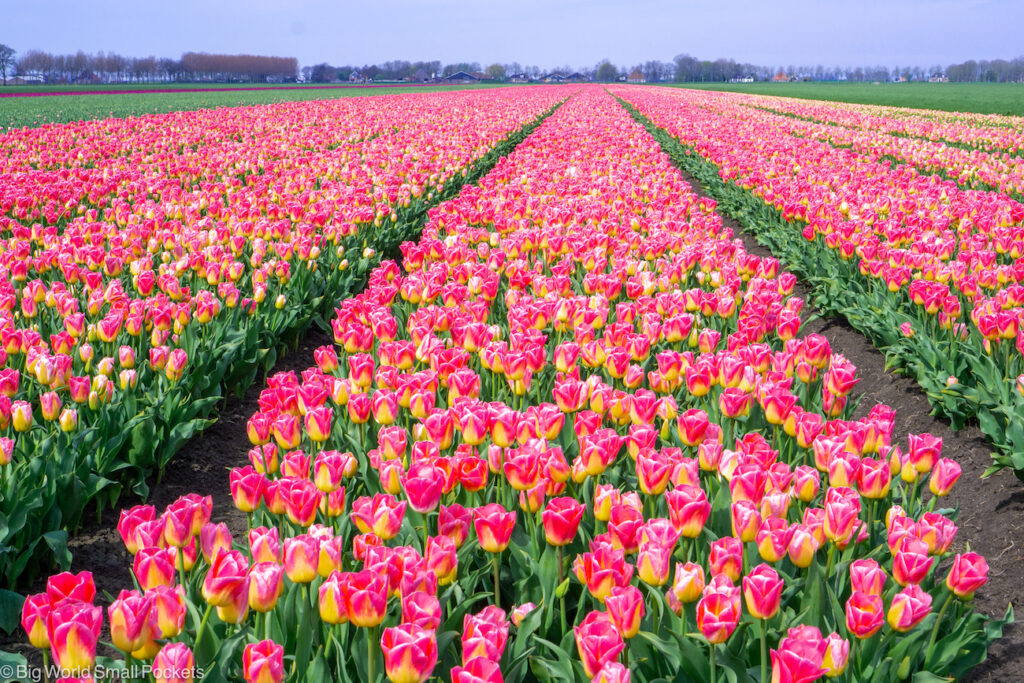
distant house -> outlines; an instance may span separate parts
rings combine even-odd
[[[646,83],[646,79],[641,71],[637,68],[630,73],[626,79],[628,83],[635,84],[641,84]]]
[[[739,77],[733,78],[728,81],[731,83],[753,83],[755,80],[753,76],[747,76],[743,77]]]
[[[933,75],[927,80],[931,83],[948,83],[949,81],[948,77],[944,74],[938,73]]]
[[[566,80],[566,76],[562,74],[558,73],[551,73],[542,77],[541,80],[546,83],[564,83]]]
[[[478,82],[483,79],[472,74],[464,71],[460,71],[440,79],[443,82],[454,84],[466,84]]]
[[[781,70],[772,78],[772,82],[789,82],[790,78]]]
[[[565,77],[567,82],[576,83],[580,83],[587,82],[589,79],[583,74],[579,72],[574,72]]]
[[[530,77],[524,73],[514,73],[509,76],[506,80],[511,83],[527,83],[531,81]]]
[[[46,82],[41,75],[31,74],[24,74],[13,77],[9,77],[7,80],[7,85],[25,85],[42,84]]]
[[[361,82],[365,82],[366,78],[359,72],[354,70],[350,75],[348,80],[353,83]]]

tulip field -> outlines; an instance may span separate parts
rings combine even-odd
[[[753,231],[817,291],[816,305],[841,314],[919,382],[936,408],[956,426],[975,418],[996,449],[992,471],[1007,467],[1024,479],[1024,336],[1018,334],[1024,303],[1024,205],[1020,201],[1024,128],[1005,117],[942,114],[926,117],[879,116],[878,108],[807,104],[726,94],[645,91],[632,101],[643,116],[673,139],[683,164],[696,176],[719,189],[716,195],[733,213],[744,213],[757,224]]]
[[[886,404],[856,407],[857,367],[822,335],[802,331],[807,314],[798,275],[820,309],[841,312],[917,381],[954,424],[977,418],[996,450],[997,466],[1023,470],[1024,350],[1016,331],[1024,301],[1019,121],[829,104],[651,87],[577,85],[394,95],[91,121],[0,135],[2,305],[0,567],[8,587],[32,586],[31,566],[59,565],[18,607],[30,651],[0,660],[11,672],[49,665],[65,680],[237,681],[668,682],[940,681],[961,678],[982,662],[1014,614],[991,618],[973,606],[989,579],[988,563],[958,531],[956,510],[946,502],[963,468],[930,432],[895,439],[896,412]],[[261,382],[257,410],[247,417],[248,462],[225,473],[224,491],[245,519],[233,527],[214,516],[212,497],[190,492],[161,510],[145,500],[149,487],[226,394]],[[90,571],[66,572],[68,538],[84,512],[119,503],[117,527],[132,581],[104,597]],[[334,334],[303,372],[273,372],[276,349],[316,324]],[[718,211],[741,219],[779,258],[751,253]]]

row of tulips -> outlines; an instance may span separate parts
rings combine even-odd
[[[328,315],[334,302],[357,289],[381,254],[419,233],[428,208],[484,172],[525,134],[524,129],[569,92],[543,87],[515,96],[499,91],[449,92],[439,96],[416,94],[183,113],[27,129],[0,136],[0,252],[0,574],[7,587],[42,564],[67,562],[66,530],[75,528],[87,504],[112,505],[125,487],[145,496],[149,477],[160,474],[173,454],[209,421],[207,417],[225,392],[242,390],[275,361],[277,344]]]
[[[31,642],[82,680],[93,666],[128,667],[139,660],[174,664],[177,671],[203,670],[204,680],[291,681],[327,679],[421,683],[432,676],[459,682],[672,680],[810,681],[829,676],[861,681],[960,674],[980,662],[1003,626],[972,611],[971,596],[987,582],[986,561],[975,553],[952,553],[957,527],[940,504],[961,473],[932,435],[910,435],[905,448],[893,442],[894,412],[882,405],[855,421],[847,397],[857,381],[855,368],[818,335],[799,336],[801,300],[792,295],[795,280],[772,259],[751,255],[679,175],[654,139],[609,95],[595,86],[570,99],[477,185],[432,210],[421,242],[403,244],[402,266],[386,261],[372,273],[367,291],[340,304],[333,322],[336,346],[318,349],[315,368],[272,376],[248,425],[251,464],[231,472],[230,495],[249,523],[239,538],[210,519],[210,500],[187,495],[159,514],[149,505],[123,510],[119,526],[137,583],[107,607],[110,641],[120,658],[96,657],[104,623],[87,575],[60,575],[23,603],[22,622]]]
[[[851,149],[873,160],[883,160],[910,166],[925,174],[933,174],[952,181],[962,188],[1003,193],[1019,201],[1024,197],[1024,157],[1000,151],[988,152],[976,149],[966,149],[941,142],[895,136],[874,130],[864,130],[828,120],[803,119],[794,121],[791,134],[813,138],[837,147]],[[782,110],[777,110],[784,115],[797,116]],[[777,111],[773,107],[767,111]]]
[[[837,149],[817,140],[792,135],[793,120],[746,107],[726,97],[647,90],[621,91],[655,125],[664,129],[683,146],[676,159],[696,174],[735,215],[744,215],[761,238],[816,287],[816,302],[824,310],[843,314],[921,384],[934,404],[958,426],[974,416],[997,449],[993,470],[1008,466],[1024,477],[1024,429],[1016,418],[1024,408],[1024,337],[1018,333],[1023,315],[1021,246],[1024,242],[1024,206],[1000,194],[959,189],[953,182],[919,174],[905,166],[893,167],[848,149]]]
[[[866,131],[874,131],[899,139],[908,140],[919,139],[969,150],[1017,156],[1024,154],[1024,122],[1020,116],[999,115],[914,109],[773,97],[755,97],[757,105],[810,120],[821,121]]]

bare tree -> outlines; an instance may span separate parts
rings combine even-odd
[[[16,51],[8,45],[0,44],[0,77],[2,75],[3,83],[6,87],[7,81],[7,71],[15,66],[15,57]]]

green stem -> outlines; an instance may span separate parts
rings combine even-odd
[[[710,658],[710,683],[717,683],[716,658],[716,645],[711,643]]]
[[[500,566],[499,562],[500,552],[494,554],[494,587],[495,605],[499,607],[501,603],[500,598],[500,585],[499,580]]]
[[[564,592],[559,599],[561,632],[564,634],[567,630],[567,626],[565,606],[565,597]],[[558,557],[559,579],[558,586],[561,587],[564,580],[563,575],[563,546],[558,546]]]
[[[426,512],[422,514],[423,520],[423,552],[424,556],[426,555],[428,543],[429,535],[429,513]]]
[[[47,649],[43,649],[42,652],[43,663],[43,667],[44,683],[50,683],[49,671],[50,669],[49,657],[49,653]]]
[[[184,567],[184,548],[180,546],[177,550],[177,567],[179,575],[179,582],[184,590],[188,591],[188,586],[186,582],[186,573]]]
[[[375,664],[375,652],[373,647],[374,639],[374,633],[376,629],[367,629],[367,659],[368,681],[371,683],[375,683],[376,679]]]
[[[212,604],[208,604],[203,616],[195,637],[194,646],[197,646],[201,642],[201,638],[204,633],[211,614],[214,607]]]
[[[767,628],[767,619],[761,619],[760,622],[761,627],[760,632],[761,667],[761,683],[768,683],[768,655],[766,634]]]
[[[872,499],[869,504],[869,519],[868,523],[869,543],[869,547],[872,551],[875,547],[875,523],[877,499]]]
[[[928,646],[925,651],[925,666],[927,667],[932,657],[939,630],[945,614],[954,596],[953,592],[950,591],[945,602],[939,612],[930,638]]]

